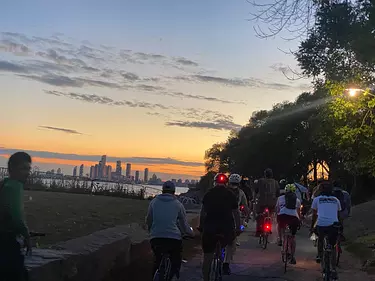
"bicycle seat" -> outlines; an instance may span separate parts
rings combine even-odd
[[[341,226],[341,223],[339,222],[335,222],[333,225],[333,227],[338,228],[342,227]]]

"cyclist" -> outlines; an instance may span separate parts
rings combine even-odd
[[[291,254],[292,256],[290,262],[292,264],[296,264],[296,260],[294,255],[296,247],[295,235],[298,229],[300,222],[301,215],[300,213],[301,205],[301,201],[297,198],[296,191],[296,187],[294,183],[290,183],[285,186],[285,195],[281,195],[278,199],[276,204],[277,220],[278,241],[278,245],[282,247],[282,238],[286,227],[289,226],[291,231],[293,238],[291,246]]]
[[[249,213],[249,209],[247,203],[247,199],[245,193],[239,187],[239,186],[241,182],[241,176],[237,174],[231,174],[229,178],[229,186],[235,195],[239,206],[244,206],[244,211],[247,215]],[[226,275],[230,275],[231,273],[230,267],[230,263],[232,260],[236,249],[236,245],[239,246],[239,243],[236,238],[232,243],[228,243],[226,247],[224,260],[223,267],[223,273]],[[240,209],[239,212],[241,212]]]
[[[329,243],[333,246],[336,244],[338,236],[338,229],[336,226],[339,222],[339,213],[341,209],[340,201],[336,197],[332,195],[333,189],[333,185],[329,182],[324,182],[320,184],[319,190],[321,190],[320,195],[314,198],[312,205],[313,214],[311,228],[310,232],[312,233],[316,222],[316,231],[318,235],[318,253],[316,258],[316,262],[320,263],[322,257],[323,249],[323,245],[324,237],[328,235]],[[337,279],[336,264],[336,255],[333,253],[331,262],[332,276],[333,279]]]
[[[240,233],[240,217],[238,207],[238,202],[234,193],[227,188],[228,178],[225,174],[219,173],[214,177],[214,188],[210,189],[205,195],[202,201],[202,206],[199,230],[203,232],[202,237],[202,248],[204,254],[202,268],[203,277],[204,281],[209,281],[210,267],[218,240],[220,239],[221,246],[224,247],[234,241],[236,236]],[[223,235],[221,240],[218,235]]]
[[[157,196],[151,201],[146,218],[146,223],[151,235],[150,243],[155,257],[153,272],[154,275],[159,266],[163,253],[169,253],[171,261],[171,277],[176,275],[178,279],[182,260],[182,236],[193,236],[194,234],[192,229],[188,223],[185,209],[181,202],[175,197],[175,184],[171,181],[166,181],[163,185],[161,194]]]
[[[273,178],[273,171],[268,168],[264,172],[264,178],[259,179],[255,184],[255,191],[257,202],[256,210],[257,212],[257,217],[256,236],[259,237],[262,231],[263,218],[262,214],[267,207],[271,216],[273,212],[277,201],[277,199],[279,196],[280,190],[278,182]]]
[[[345,238],[343,234],[344,226],[344,220],[346,219],[350,216],[351,208],[351,198],[350,194],[346,191],[342,189],[341,182],[337,180],[332,184],[334,185],[333,194],[337,199],[339,199],[341,205],[341,209],[342,209],[339,215],[339,219],[341,224],[341,237],[342,241],[345,241]]]
[[[29,231],[24,219],[23,207],[24,197],[23,193],[25,184],[30,173],[32,161],[30,155],[24,152],[16,152],[8,159],[8,169],[9,177],[4,179],[0,184],[0,222],[1,226],[0,235],[0,272],[1,280],[11,281],[22,281],[27,280],[27,271],[24,265],[24,257],[21,251],[21,247],[17,240],[18,235],[24,238],[27,251],[26,254],[31,254],[31,247]]]

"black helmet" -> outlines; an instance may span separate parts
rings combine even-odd
[[[264,174],[265,178],[272,178],[273,177],[273,173],[272,169],[268,168],[264,171]]]
[[[176,189],[175,184],[171,181],[168,181],[164,182],[164,183],[162,187],[162,190],[163,192],[174,193]]]

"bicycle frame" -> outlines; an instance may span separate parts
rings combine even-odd
[[[323,241],[323,263],[322,261],[323,277],[324,281],[330,281],[331,279],[331,269],[332,247],[329,243],[328,238],[329,237],[325,236]]]

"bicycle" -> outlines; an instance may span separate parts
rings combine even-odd
[[[161,261],[158,268],[155,273],[153,279],[153,281],[171,281],[171,280],[173,276],[171,273],[171,268],[172,270],[170,255],[168,252],[163,252],[162,254]],[[193,237],[183,237],[183,239],[193,239]],[[177,277],[179,276],[179,272],[176,272]]]
[[[266,249],[267,247],[268,241],[268,237],[271,233],[272,235],[272,219],[270,216],[269,210],[270,209],[266,208],[263,213],[262,216],[263,217],[262,230],[259,237],[259,244],[263,247],[261,248]]]
[[[338,236],[338,238],[335,246],[336,254],[336,266],[339,266],[339,263],[342,252],[341,243],[341,239],[342,235],[341,231],[339,231]]]
[[[210,266],[210,271],[209,280],[212,281],[222,281],[222,266],[224,261],[225,253],[225,247],[222,247],[220,240],[220,239],[224,238],[224,236],[219,234],[215,236],[217,236],[218,240],[216,244],[213,259]]]
[[[335,280],[331,278],[332,270],[331,272],[331,267],[332,253],[335,254],[336,254],[336,248],[335,246],[335,251],[332,251],[333,249],[332,245],[329,242],[328,235],[324,235],[323,246],[323,260],[322,264],[323,274],[323,280],[326,281]],[[332,227],[339,227],[339,225],[335,225]]]
[[[282,261],[284,264],[284,273],[286,273],[287,268],[287,264],[290,262],[292,257],[291,252],[292,239],[294,238],[291,232],[289,225],[285,228],[283,236],[283,246],[281,251]]]

